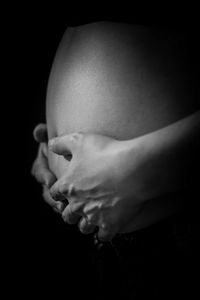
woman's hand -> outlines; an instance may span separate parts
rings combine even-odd
[[[56,178],[53,173],[49,170],[47,154],[48,148],[47,144],[48,140],[47,135],[47,131],[46,124],[40,124],[35,127],[33,134],[34,135],[34,139],[39,143],[38,152],[37,156],[33,164],[31,172],[35,179],[42,185],[43,189],[43,197],[46,203],[47,202],[56,212],[60,212],[63,205],[62,203],[54,201],[49,192],[49,188],[55,183],[56,179]]]
[[[137,178],[137,170],[141,163],[141,153],[135,144],[135,154],[133,157],[133,146],[130,154],[127,141],[119,141],[112,138],[96,134],[90,134],[74,133],[76,134],[67,135],[54,139],[49,142],[49,148],[54,152],[65,157],[67,160],[71,160],[66,174],[61,178],[51,187],[50,192],[53,199],[61,201],[68,198],[69,204],[62,213],[63,219],[70,224],[77,222],[81,216],[83,217],[79,223],[79,227],[83,232],[91,229],[91,225],[99,227],[98,237],[102,240],[111,240],[116,233],[121,232],[131,231],[131,227],[134,221],[134,216],[139,213],[143,205],[142,198],[142,181]]]

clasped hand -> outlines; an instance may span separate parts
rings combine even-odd
[[[79,225],[83,229],[91,225],[96,225],[99,229],[98,235],[100,239],[110,239],[118,232],[120,232],[133,221],[133,217],[138,209],[139,202],[134,193],[133,184],[131,176],[130,162],[127,153],[127,149],[124,142],[116,140],[112,138],[96,134],[89,134],[76,133],[67,135],[50,140],[49,145],[50,150],[60,155],[63,155],[67,160],[71,156],[69,167],[65,175],[53,184],[50,190],[50,194],[54,200],[59,201],[68,200],[69,204],[64,210],[62,214],[65,221],[69,223],[74,223],[78,220],[78,216],[83,216],[82,222],[85,223]]]
[[[98,228],[98,237],[102,240],[110,240],[119,232],[124,232],[131,231],[131,225],[134,221],[134,216],[140,211],[143,203],[140,198],[140,188],[133,176],[133,164],[136,171],[140,155],[137,151],[135,157],[133,157],[133,151],[129,153],[126,141],[121,141],[105,136],[97,134],[93,134],[73,133],[73,134],[61,136],[50,140],[48,145],[49,149],[59,155],[63,156],[70,161],[69,165],[64,176],[57,180],[51,178],[51,184],[44,185],[46,188],[46,201],[55,208],[60,211],[65,222],[70,224],[74,224],[78,222],[80,231],[84,233],[88,233],[93,232],[95,228]],[[46,174],[50,174],[46,159]],[[34,177],[39,177],[38,174],[33,173]],[[66,199],[69,204],[65,207]],[[38,170],[37,166],[32,169]]]

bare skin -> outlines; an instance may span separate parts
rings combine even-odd
[[[193,96],[189,97],[181,87],[185,87],[184,74],[175,62],[180,55],[172,57],[174,42],[170,42],[170,35],[163,38],[162,32],[156,32],[143,28],[135,28],[131,26],[102,23],[95,23],[67,31],[63,38],[56,55],[49,80],[47,95],[47,134],[45,127],[35,130],[36,141],[42,142],[33,169],[33,175],[44,185],[44,196],[47,202],[54,207],[58,194],[60,198],[59,209],[65,221],[69,223],[78,223],[81,232],[88,233],[94,231],[94,222],[100,229],[100,236],[105,239],[109,239],[117,232],[137,230],[168,216],[176,210],[176,205],[173,197],[165,197],[164,189],[168,194],[168,187],[163,188],[154,195],[152,190],[159,175],[159,159],[152,160],[152,151],[142,151],[149,148],[151,144],[146,134],[152,133],[187,116],[196,110],[196,106],[193,101]],[[64,178],[68,178],[69,170],[73,179],[80,180],[72,173],[71,165],[81,168],[91,176],[89,170],[83,160],[83,156],[91,167],[91,159],[98,161],[98,155],[103,155],[97,147],[101,143],[106,163],[105,176],[109,181],[108,174],[118,167],[119,172],[114,172],[117,183],[121,175],[122,182],[128,182],[126,176],[126,166],[133,166],[132,172],[141,176],[131,175],[129,179],[133,176],[132,190],[128,198],[133,201],[116,201],[118,208],[123,204],[131,205],[133,222],[124,223],[122,215],[115,213],[116,219],[106,232],[101,228],[105,218],[103,211],[96,213],[98,221],[88,219],[88,206],[84,207],[83,203],[79,202],[78,207],[74,208],[73,201],[69,199],[68,191],[58,192],[60,181],[64,183]],[[47,139],[80,131],[84,132],[83,144],[86,149],[94,149],[74,157],[67,156],[61,152],[47,150]],[[146,188],[141,192],[142,183],[146,175],[152,181],[152,189]],[[146,165],[151,165],[153,170],[158,169],[157,177],[148,174]],[[125,144],[133,147],[133,153],[130,157],[130,148],[125,150],[122,141],[133,141]],[[103,179],[103,165],[99,164],[99,176]],[[161,136],[156,134],[156,144],[160,145],[159,141]],[[109,150],[112,144],[116,146],[114,152]],[[125,153],[129,152],[121,159],[119,153]],[[70,204],[66,207],[66,197]],[[95,174],[98,180],[98,167]],[[109,164],[106,158],[108,155],[110,159]],[[126,210],[120,210],[126,215]],[[176,148],[172,147],[170,153]],[[143,143],[137,142],[142,140],[143,135]],[[169,134],[165,134],[166,140]],[[157,149],[162,149],[159,145]],[[115,159],[111,157],[115,155]]]
[[[162,196],[181,189],[190,184],[187,174],[190,169],[196,170],[189,155],[194,147],[199,146],[200,120],[200,113],[197,112],[190,116],[154,132],[132,140],[122,141],[101,135],[77,133],[56,138],[49,142],[50,149],[70,161],[70,165],[65,175],[55,182],[52,175],[50,182],[48,194],[48,203],[55,208],[55,201],[60,203],[68,201],[69,205],[58,208],[65,222],[72,224],[79,222],[80,231],[84,233],[92,233],[97,225],[99,229],[98,235],[101,240],[111,240],[116,233],[135,231],[169,215],[179,208],[180,203],[165,206],[166,201]],[[34,170],[39,170],[33,174],[39,181],[44,182],[51,174],[46,166],[46,162],[42,161],[40,156],[40,164],[35,164]],[[198,157],[196,157],[197,167],[198,169]],[[198,153],[198,148],[192,154]],[[159,197],[159,202],[154,201]],[[152,213],[155,208],[156,214]]]
[[[55,211],[61,213],[61,208],[65,205],[63,204],[55,201],[51,196],[49,192],[49,188],[57,181],[56,176],[50,171],[48,163],[48,155],[47,157],[48,150],[48,146],[47,129],[46,124],[40,124],[35,127],[33,134],[35,141],[39,143],[37,156],[33,164],[31,171],[32,176],[42,185],[43,191],[43,197],[46,203],[50,205],[54,210]]]
[[[193,163],[188,157],[192,147],[197,144],[199,138],[200,128],[200,111],[165,128],[132,140],[124,141],[120,141],[100,135],[90,134],[83,134],[77,133],[53,139],[49,143],[50,149],[56,153],[64,156],[67,160],[69,153],[73,156],[65,175],[61,178],[51,187],[50,192],[51,196],[56,200],[68,199],[69,204],[62,213],[64,219],[70,223],[74,213],[78,214],[86,218],[88,224],[93,224],[99,227],[99,238],[105,240],[111,239],[117,232],[128,232],[136,230],[137,226],[137,217],[151,201],[168,193],[176,191],[188,185],[188,172],[191,168]],[[171,212],[168,206],[168,211],[160,211],[159,219]],[[149,221],[148,217],[141,226],[147,226]],[[153,222],[157,221],[159,215],[152,215],[154,219]],[[163,204],[162,198],[159,203]],[[173,208],[176,208],[175,202]]]
[[[99,22],[67,29],[59,46],[54,60],[48,82],[46,102],[46,119],[49,139],[58,136],[75,132],[94,133],[112,137],[121,140],[132,139],[163,127],[184,117],[196,110],[191,89],[188,94],[187,68],[181,65],[181,53],[185,47],[182,43],[182,35],[152,28],[105,22]],[[64,174],[69,162],[54,153],[48,152],[49,166],[58,179]]]

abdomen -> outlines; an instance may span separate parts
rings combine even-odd
[[[49,138],[78,131],[104,134],[122,140],[131,139],[162,127],[183,117],[195,110],[195,104],[191,90],[188,86],[188,74],[184,57],[184,38],[176,33],[172,33],[167,30],[158,30],[124,24],[106,23],[101,22],[68,29],[65,34],[58,49],[52,68],[48,86],[46,112]],[[172,198],[157,199],[148,204],[136,221],[135,230],[143,227],[170,214],[174,210]],[[49,164],[51,169],[59,178],[66,172],[69,162],[53,153],[49,153]]]
[[[187,94],[183,84],[185,79],[181,63],[177,59],[176,54],[179,41],[175,43],[174,38],[169,32],[123,24],[107,23],[102,22],[85,25],[67,30],[59,47],[53,64],[48,86],[47,97],[47,121],[49,138],[77,131],[100,133],[123,140],[133,138],[164,126],[187,114],[194,109],[191,99],[187,99]],[[59,178],[66,169],[68,162],[50,153],[49,158],[50,166]]]
[[[192,82],[186,61],[187,55],[183,52],[186,47],[184,37],[180,34],[171,31],[111,23],[94,23],[67,30],[59,47],[53,64],[48,84],[46,113],[49,138],[78,131],[104,134],[122,140],[134,138],[167,125],[191,113],[196,109],[195,98],[190,86]],[[171,214],[176,210],[177,195],[166,197],[149,202],[135,221],[135,230],[139,229],[155,222]],[[59,179],[66,172],[69,162],[62,157],[49,152],[49,166]]]

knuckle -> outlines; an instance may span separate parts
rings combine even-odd
[[[59,201],[55,203],[55,208],[56,206],[57,212],[58,210],[61,215],[64,209],[64,203]]]
[[[69,205],[68,207],[62,214],[63,221],[71,225],[71,224],[75,224],[76,222],[77,216],[72,213]]]
[[[89,234],[93,232],[94,232],[95,228],[95,226],[91,225],[89,225],[85,227],[82,231],[83,234]]]
[[[68,189],[67,194],[70,198],[70,196],[74,196],[75,195],[77,190],[74,185],[75,184],[71,183],[69,184],[68,185]]]
[[[51,197],[56,200],[63,200],[67,197],[68,189],[68,180],[66,178],[62,178],[64,179],[57,181],[52,187],[51,185],[50,191]]]
[[[93,213],[92,213],[88,215],[87,216],[88,223],[97,225],[98,223],[98,219],[97,214]]]
[[[67,193],[68,191],[68,184],[65,178],[64,180],[60,181],[57,187],[57,193],[60,194]]]
[[[61,194],[61,188],[60,183],[58,183],[56,182],[50,189],[50,194],[53,198],[60,194]]]
[[[72,134],[71,137],[71,141],[77,143],[81,143],[83,139],[83,135],[84,136],[82,132],[76,132]]]
[[[87,225],[88,227],[87,220],[84,218],[82,218],[79,223],[78,226],[80,231],[83,233],[87,230]]]
[[[50,192],[51,197],[54,199],[55,195],[56,197],[57,191],[56,186],[52,186],[54,187],[51,187],[49,192]]]
[[[80,232],[84,234],[89,234],[93,232],[94,232],[94,231],[96,227],[94,224],[89,223],[87,217],[82,217],[78,225]]]
[[[83,203],[78,201],[75,201],[70,204],[70,208],[72,213],[77,213],[75,214],[81,213],[82,209],[84,205]]]

